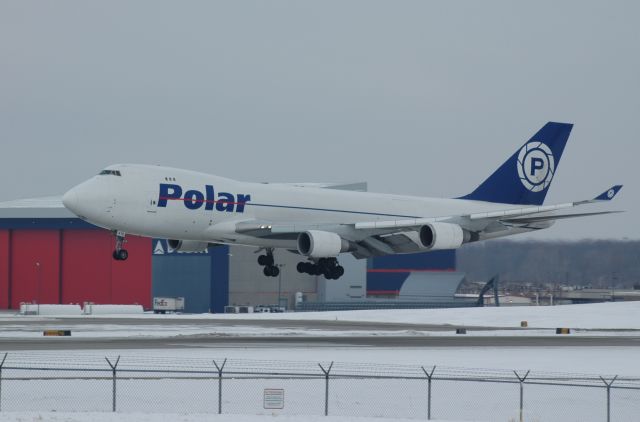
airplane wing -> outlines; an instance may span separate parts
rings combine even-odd
[[[616,213],[621,211],[608,211],[584,213],[554,214],[560,210],[566,210],[583,205],[611,201],[621,189],[623,185],[616,185],[592,199],[553,205],[513,208],[479,213],[422,218],[378,221],[366,221],[347,224],[337,224],[277,223],[253,220],[236,223],[236,232],[263,238],[284,239],[295,239],[300,232],[312,230],[333,232],[355,245],[352,254],[358,258],[398,253],[408,253],[425,251],[421,243],[419,232],[423,226],[435,223],[446,223],[455,224],[475,236],[475,240],[482,240],[484,234],[490,237],[500,237],[500,232],[506,233],[515,228],[534,230],[545,228],[555,220]]]
[[[600,212],[583,213],[567,214],[556,214],[544,216],[530,216],[518,217],[510,219],[500,220],[505,223],[524,224],[534,223],[536,222],[553,221],[563,219],[584,217],[611,214],[620,213],[623,211],[604,211]]]
[[[527,207],[515,209],[511,208],[509,209],[455,216],[445,216],[428,218],[408,219],[384,221],[364,222],[355,224],[356,229],[379,229],[390,228],[413,227],[435,222],[445,222],[459,219],[471,221],[492,220],[512,220],[524,216],[529,216],[553,212],[558,210],[567,209],[582,205],[609,201],[613,199],[621,189],[623,185],[616,185],[593,199],[561,204],[542,206]],[[563,218],[570,218],[572,214],[568,214]],[[547,220],[552,220],[555,218],[547,218]]]

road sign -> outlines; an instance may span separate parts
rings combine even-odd
[[[264,389],[264,409],[284,409],[284,389]]]

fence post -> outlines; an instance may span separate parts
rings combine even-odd
[[[7,357],[8,353],[5,353],[0,364],[0,412],[2,408],[2,372],[5,361]]]
[[[519,381],[520,392],[519,409],[519,421],[522,422],[524,421],[523,408],[523,387],[524,383],[528,376],[530,372],[530,370],[529,369],[523,377],[522,377],[515,371],[513,371]]]
[[[218,414],[222,414],[222,379],[223,371],[227,361],[226,357],[220,367],[214,359],[213,362],[215,366],[218,371]]]
[[[429,372],[423,367],[421,367],[423,371],[427,377],[428,381],[428,399],[427,406],[428,404],[427,413],[428,420],[431,420],[431,401],[432,393],[431,391],[433,374],[437,366],[433,366],[432,370]]]
[[[120,356],[118,356],[114,364],[106,357],[105,358],[111,368],[112,372],[112,412],[116,412],[116,388],[117,372],[117,368],[120,358]]]
[[[324,374],[325,378],[325,416],[328,416],[329,391],[329,380],[330,372],[334,363],[335,362],[331,362],[331,363],[327,369],[325,369],[319,362],[318,365]]]
[[[610,392],[612,384],[615,382],[618,377],[617,375],[609,382],[607,382],[601,375],[600,378],[602,380],[606,387],[607,399],[607,422],[610,422],[611,412],[611,407]]]

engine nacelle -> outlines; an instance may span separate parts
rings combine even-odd
[[[338,234],[331,232],[312,230],[299,233],[297,241],[298,252],[302,255],[314,258],[325,258],[338,256],[341,252],[345,252],[349,250],[349,242],[341,238]]]
[[[466,232],[457,224],[435,222],[427,224],[421,227],[419,234],[420,240],[424,249],[433,250],[458,249],[464,243],[470,241],[470,235]]]
[[[209,244],[208,242],[195,241],[187,240],[180,240],[168,239],[167,242],[168,246],[172,249],[181,252],[202,252],[206,250]]]

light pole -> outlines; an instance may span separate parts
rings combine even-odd
[[[36,262],[35,265],[36,265],[37,277],[37,312],[38,316],[40,314],[39,309],[40,311],[40,301],[41,281],[41,269],[40,262]]]
[[[279,269],[280,270],[278,276],[278,294],[277,305],[279,309],[281,306],[281,287],[282,269],[287,265],[285,264],[276,264],[276,265]]]

